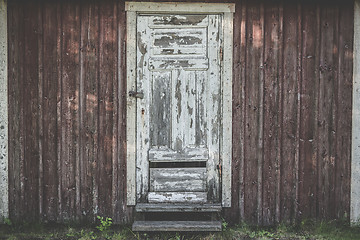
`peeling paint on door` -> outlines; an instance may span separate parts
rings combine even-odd
[[[220,202],[220,183],[218,170],[220,149],[220,121],[219,117],[221,100],[220,60],[219,56],[221,41],[215,36],[219,36],[221,21],[221,15],[138,15],[137,20],[137,72],[142,74],[137,77],[137,91],[144,91],[144,99],[137,99],[138,116],[142,108],[148,109],[137,122],[137,196],[138,202],[156,201],[175,202]],[[187,168],[156,168],[156,162],[168,163],[185,162],[204,162],[206,166],[193,169]],[[150,167],[149,162],[154,163],[155,168]],[[144,142],[145,137],[149,139],[148,143]],[[165,174],[171,172],[172,178]],[[179,192],[188,192],[185,195]],[[176,191],[180,193],[167,193]]]

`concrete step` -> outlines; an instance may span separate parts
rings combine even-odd
[[[222,227],[221,221],[136,221],[133,223],[132,230],[135,231],[147,231],[145,232],[154,231],[221,231]]]

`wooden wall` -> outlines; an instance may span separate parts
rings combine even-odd
[[[265,225],[308,218],[329,219],[339,217],[349,219],[350,191],[353,11],[353,1],[333,3],[302,2],[237,1],[234,22],[233,136],[232,208],[224,211],[226,219],[234,223],[241,221]],[[117,223],[126,223],[132,220],[132,208],[126,207],[125,84],[125,43],[126,23],[123,1],[79,2],[43,3],[20,3],[8,1],[9,72],[9,177],[10,215],[12,219],[54,221],[78,220],[93,221],[96,215],[111,216]]]
[[[58,221],[73,219],[82,220],[92,220],[97,215],[112,216],[116,222],[127,222],[131,213],[126,206],[125,125],[126,121],[125,108],[125,21],[124,4],[112,2],[92,3],[76,3],[72,2],[41,4],[28,3],[14,4],[9,1],[9,54],[10,148],[10,217],[17,219],[39,219]]]
[[[234,48],[233,155],[233,210],[226,212],[231,219],[244,220],[265,225],[283,221],[288,222],[294,219],[311,218],[328,219],[349,217],[350,189],[352,84],[353,2],[331,3],[310,3],[302,1],[302,3],[261,3],[249,1],[236,5]]]

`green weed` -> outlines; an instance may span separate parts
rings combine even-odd
[[[107,217],[106,218],[99,216],[96,217],[99,219],[100,223],[100,225],[95,227],[99,230],[99,231],[104,232],[109,230],[113,223],[111,218]]]

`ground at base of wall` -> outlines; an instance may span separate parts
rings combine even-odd
[[[83,240],[102,239],[123,240],[140,239],[159,240],[163,239],[172,240],[183,240],[188,239],[192,240],[229,239],[309,239],[360,239],[360,226],[355,226],[351,227],[347,224],[339,222],[322,222],[304,221],[296,226],[282,225],[271,227],[255,227],[244,224],[229,227],[224,221],[222,232],[214,233],[144,233],[133,232],[129,226],[114,226],[111,224],[107,227],[101,223],[96,226],[80,226],[72,224],[63,225],[35,224],[15,224],[8,220],[6,224],[0,225],[0,239],[7,239],[12,240],[19,239],[24,240],[37,239],[46,240],[44,239],[73,240],[78,239]]]

